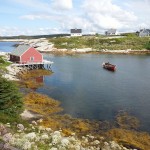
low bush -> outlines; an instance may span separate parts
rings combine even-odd
[[[5,74],[7,70],[6,67],[10,65],[10,63],[6,61],[5,60],[2,55],[1,57],[0,55],[0,75],[4,74],[4,72]]]
[[[150,40],[149,42],[145,44],[145,48],[148,50],[150,50]]]

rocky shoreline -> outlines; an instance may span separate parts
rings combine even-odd
[[[65,49],[59,49],[55,48],[53,43],[48,43],[50,42],[46,39],[42,39],[44,38],[40,39],[37,39],[27,40],[21,43],[22,44],[28,44],[34,47],[39,51],[45,53],[43,52],[48,53],[52,53],[50,52],[55,53],[59,52],[66,53],[73,53],[71,54],[76,53],[95,53],[95,52],[103,54],[109,54],[107,53],[112,54],[150,54],[150,51],[148,50],[133,50],[129,49],[125,50],[110,50],[106,49],[98,50],[90,48],[78,48],[70,49],[70,50],[63,48]]]
[[[63,134],[62,130],[54,131],[50,128],[45,128],[39,125],[39,123],[43,120],[38,120],[36,121],[32,121],[29,128],[25,128],[23,124],[16,124],[15,126],[9,123],[5,124],[0,124],[0,136],[4,142],[0,141],[0,149],[7,150],[30,150],[30,149],[34,150],[38,150],[42,149],[47,150],[137,150],[135,149],[129,149],[123,146],[118,144],[114,141],[106,141],[104,137],[102,135],[100,139],[98,139],[91,135],[87,135],[83,136],[79,139],[74,132],[72,135],[67,137]],[[15,133],[11,132],[11,127],[13,126],[13,128],[17,128]]]
[[[5,52],[0,52],[0,56],[3,56],[6,61],[10,63],[10,65],[6,67],[6,71],[5,74],[2,75],[3,77],[9,80],[12,80],[16,81],[20,80],[17,78],[17,74],[25,69],[21,68],[20,68],[13,65],[9,60],[9,53]]]

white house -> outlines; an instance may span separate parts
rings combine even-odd
[[[142,37],[150,36],[150,29],[141,29],[139,33],[139,36]]]
[[[70,30],[71,36],[82,36],[82,29],[72,29]]]
[[[112,28],[110,29],[109,30],[105,32],[105,35],[109,36],[110,35],[117,35],[117,31],[116,33],[117,30]]]

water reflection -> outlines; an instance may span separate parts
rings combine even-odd
[[[44,76],[40,76],[38,77],[32,78],[32,83],[33,87],[30,88],[34,91],[35,91],[39,88],[44,85]]]

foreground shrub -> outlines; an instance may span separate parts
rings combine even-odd
[[[6,67],[10,65],[10,62],[7,62],[2,55],[1,57],[0,55],[0,75],[5,74],[7,71]]]
[[[23,102],[22,101],[22,97],[17,86],[14,82],[10,81],[7,80],[1,77],[0,78],[0,112],[6,114],[10,116],[15,116],[21,113],[22,111]]]
[[[145,43],[145,48],[148,50],[150,50],[150,43],[149,41],[146,45]]]

